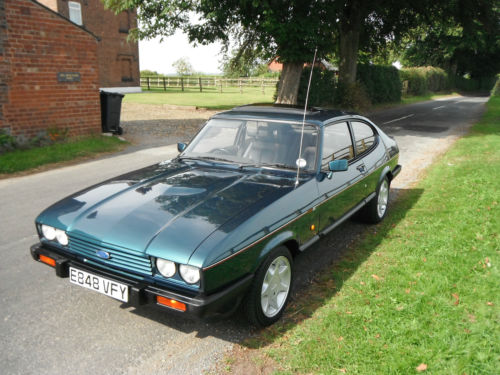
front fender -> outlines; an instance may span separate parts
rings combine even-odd
[[[259,267],[262,262],[273,249],[281,245],[290,240],[296,241],[296,236],[294,232],[290,230],[285,231],[281,232],[271,238],[265,245],[262,249],[253,267],[253,273]]]

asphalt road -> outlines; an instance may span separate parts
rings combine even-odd
[[[228,319],[212,322],[198,322],[172,316],[154,308],[144,307],[137,309],[123,306],[120,302],[70,284],[68,279],[59,279],[49,267],[33,261],[29,254],[29,246],[37,241],[33,221],[39,212],[55,201],[82,188],[105,179],[177,155],[174,145],[160,148],[147,149],[23,177],[0,180],[0,299],[0,370],[2,374],[147,374],[151,373],[196,374],[209,370],[231,345],[254,333],[240,313]],[[400,146],[403,171],[393,184],[392,193],[408,188],[418,175],[451,141],[465,132],[469,125],[479,118],[487,98],[467,97],[456,97],[449,99],[422,103],[372,114],[371,118],[397,140]],[[334,262],[348,247],[351,242],[367,229],[363,224],[348,222],[296,259],[296,266],[301,272],[296,281],[294,296],[299,295],[313,278],[317,271]]]

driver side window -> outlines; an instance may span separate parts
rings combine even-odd
[[[324,128],[323,146],[322,157],[322,170],[328,170],[328,163],[333,160],[337,160],[341,159],[350,160],[354,157],[354,152],[351,138],[347,122],[343,122],[330,125]]]

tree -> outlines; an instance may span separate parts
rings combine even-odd
[[[221,68],[225,77],[246,77],[258,75],[261,70],[261,66],[264,62],[261,51],[253,48],[246,48],[241,45],[239,45],[229,53],[225,52],[221,64]]]
[[[190,75],[193,73],[193,68],[189,61],[190,60],[186,57],[182,57],[175,61],[172,65],[176,70],[176,71],[179,76]]]
[[[460,75],[469,74],[473,78],[493,77],[500,69],[500,16],[500,9],[495,4],[495,0],[463,0],[458,4],[454,2],[450,3],[439,12],[434,14],[430,22],[412,30],[402,44],[404,52],[401,57],[404,64],[411,66],[420,66],[431,65],[443,68],[451,75]]]
[[[285,103],[295,103],[297,99],[298,85],[304,62],[312,60],[316,46],[321,57],[335,48],[336,19],[332,11],[336,3],[321,1],[305,1],[295,0],[281,1],[211,0],[200,1],[191,0],[103,0],[105,5],[117,12],[138,7],[139,29],[132,31],[132,36],[140,39],[171,35],[175,30],[180,29],[187,33],[191,42],[205,44],[219,40],[228,48],[231,36],[240,36],[243,48],[256,48],[263,51],[266,59],[277,56],[284,66],[279,85],[278,102]],[[194,12],[200,16],[200,22],[191,23],[188,16]]]
[[[132,31],[132,35],[139,38],[146,38],[171,35],[175,30],[180,29],[187,33],[191,42],[205,44],[220,40],[228,48],[231,35],[236,36],[242,41],[241,50],[252,48],[263,52],[264,56],[268,58],[276,57],[284,64],[278,87],[277,103],[296,103],[300,77],[304,63],[312,60],[315,47],[320,58],[335,51],[339,54],[340,79],[348,84],[354,82],[359,47],[369,48],[396,38],[415,24],[418,19],[415,15],[432,11],[440,2],[425,0],[417,2],[409,0],[350,0],[344,1],[304,0],[265,0],[261,1],[233,0],[103,0],[106,5],[117,12],[137,7],[140,24],[140,29]],[[199,22],[190,22],[189,15],[195,13],[200,17]]]

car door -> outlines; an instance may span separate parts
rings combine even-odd
[[[367,177],[365,179],[363,183],[365,197],[376,190],[380,175],[378,173],[374,173],[383,163],[385,159],[385,147],[377,147],[380,141],[377,133],[374,127],[367,123],[357,119],[352,119],[350,123],[353,136],[356,159],[361,161]]]
[[[319,194],[321,201],[317,208],[320,220],[319,229],[321,231],[326,229],[350,210],[354,208],[364,197],[364,184],[361,182],[366,173],[362,159],[357,159],[354,148],[353,139],[349,125],[347,121],[343,121],[327,125],[323,128],[321,164],[321,172],[324,177],[318,183]],[[339,160],[344,159],[348,160],[348,171],[330,173],[328,169],[328,163],[333,160]]]

